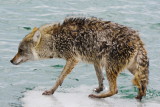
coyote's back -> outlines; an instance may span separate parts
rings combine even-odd
[[[83,58],[81,59],[91,62],[95,60],[99,60],[103,58],[103,57],[114,58],[116,59],[121,57],[123,55],[127,58],[128,58],[133,55],[131,54],[138,50],[139,47],[142,42],[139,37],[137,32],[134,30],[125,26],[119,25],[119,24],[108,21],[103,21],[99,19],[95,18],[91,18],[87,19],[83,18],[69,18],[64,21],[60,27],[60,32],[59,34],[55,36],[56,45],[56,49],[60,51],[62,51],[62,53],[58,53],[63,56],[65,55],[62,55],[69,51],[72,55],[73,56],[79,56]],[[59,39],[62,38],[64,39]]]

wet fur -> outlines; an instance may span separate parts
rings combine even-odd
[[[136,98],[141,100],[144,95],[145,97],[148,81],[148,75],[149,71],[148,70],[149,62],[147,57],[147,53],[144,47],[144,45],[139,36],[138,32],[128,27],[115,23],[108,21],[104,21],[100,19],[94,18],[87,18],[71,17],[65,19],[63,23],[52,24],[48,24],[35,29],[23,39],[21,43],[19,48],[24,48],[30,50],[28,54],[33,57],[38,57],[35,59],[54,58],[62,58],[66,60],[66,64],[62,72],[54,86],[50,90],[43,93],[44,95],[48,95],[53,94],[60,84],[61,85],[64,79],[72,70],[76,64],[80,61],[82,61],[93,64],[95,68],[97,77],[99,82],[99,86],[96,90],[97,93],[103,90],[103,82],[104,78],[102,72],[102,68],[105,68],[107,77],[109,84],[109,91],[104,94],[93,95],[92,94],[88,96],[98,98],[103,98],[111,96],[118,92],[117,85],[116,81],[119,74],[121,72],[126,68],[134,75],[133,84],[136,85],[139,90],[138,95]],[[33,39],[36,31],[39,31],[41,35],[35,40]],[[12,60],[13,64],[16,58]]]

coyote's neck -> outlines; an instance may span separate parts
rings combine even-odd
[[[60,29],[60,24],[58,23],[54,24],[56,23],[52,24],[47,24],[41,27],[40,26],[40,30],[45,36],[46,34],[53,35],[57,33],[58,33],[59,27]]]
[[[49,25],[45,25],[41,27],[40,26],[40,31],[42,34],[42,36],[39,43],[35,48],[35,53],[37,53],[38,58],[41,59],[51,58],[55,57],[55,53],[56,53],[54,49],[54,39],[53,35],[57,33],[57,26],[59,25],[55,24],[54,25],[52,24],[47,24]]]

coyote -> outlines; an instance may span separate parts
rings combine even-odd
[[[64,79],[72,70],[79,61],[84,61],[93,64],[95,69],[98,80],[99,86],[94,91],[98,93],[104,89],[103,81],[104,79],[102,71],[102,68],[105,68],[106,74],[108,80],[109,86],[109,91],[105,93],[101,94],[90,94],[89,97],[96,98],[102,98],[109,97],[117,93],[118,93],[117,84],[117,78],[120,72],[121,72],[125,69],[127,69],[134,75],[133,84],[137,86],[138,90],[138,94],[136,98],[141,100],[144,95],[145,97],[147,88],[149,71],[149,61],[147,56],[147,52],[144,47],[144,45],[139,36],[138,32],[128,27],[109,21],[104,21],[100,19],[93,17],[88,18],[82,17],[70,17],[65,19],[62,23],[47,24],[37,28],[36,27],[27,35],[24,38],[20,43],[18,50],[18,52],[15,56],[10,62],[16,65],[25,62],[29,60],[36,60],[50,58],[62,58],[66,60],[66,64],[61,73],[54,86],[49,90],[43,92],[43,95],[50,95],[54,93],[58,87],[58,86],[62,85]]]

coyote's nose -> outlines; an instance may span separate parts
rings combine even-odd
[[[10,61],[13,65],[13,60],[11,60]]]
[[[11,62],[11,63],[15,65],[16,65],[18,64],[14,62],[13,59],[9,61]]]

